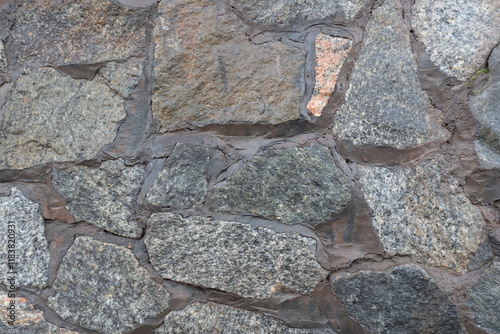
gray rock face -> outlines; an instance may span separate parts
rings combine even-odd
[[[450,173],[451,164],[439,156],[435,156],[432,160],[419,164],[414,170],[404,167],[393,168],[360,166],[360,180],[365,197],[373,212],[373,225],[387,253],[392,255],[399,254],[410,254],[432,265],[448,267],[461,271],[466,270],[470,254],[475,253],[484,237],[485,224],[478,209],[472,205]]]
[[[251,42],[245,34],[246,28],[234,14],[230,13],[219,15],[216,5],[210,0],[174,0],[160,2],[158,10],[159,15],[155,22],[154,34],[156,66],[154,70],[153,115],[160,123],[162,132],[189,127],[198,127],[210,124],[245,123],[270,123],[275,124],[299,118],[299,106],[303,88],[303,66],[306,52],[295,48],[286,46],[280,42],[271,42],[258,45]]]
[[[223,212],[234,213],[251,214],[274,218],[288,224],[295,224],[308,222],[317,223],[327,221],[332,213],[338,212],[349,202],[354,185],[335,164],[329,151],[326,147],[319,145],[303,148],[292,148],[272,150],[256,157],[240,169],[229,181],[217,185],[214,189],[211,206],[214,210]]]
[[[136,201],[144,175],[144,170],[142,166],[126,167],[122,160],[103,162],[97,169],[84,166],[75,166],[68,169],[54,168],[52,182],[55,189],[67,199],[67,208],[77,221],[85,221],[101,228],[122,236],[136,238],[141,236],[142,230],[132,218]]]
[[[266,333],[299,334],[307,334],[312,332],[302,329],[291,328],[282,322],[278,320],[245,310],[209,302],[205,304],[196,302],[183,309],[169,313],[165,319],[163,325],[153,331],[154,334],[175,334],[179,333],[202,334],[206,333],[221,334],[243,334]]]
[[[358,146],[365,145],[390,146],[400,149],[406,149],[434,141],[444,141],[450,135],[439,123],[440,113],[431,106],[428,96],[422,91],[417,74],[417,67],[411,49],[408,29],[403,21],[400,3],[396,0],[387,0],[382,6],[375,10],[367,28],[360,55],[355,67],[346,97],[346,102],[335,115],[333,131],[341,140],[349,141]]]
[[[148,222],[149,229],[145,242],[153,266],[161,274],[163,278],[230,292],[244,297],[259,298],[268,298],[274,292],[284,289],[304,294],[311,294],[319,282],[327,276],[328,272],[319,265],[315,257],[316,243],[314,239],[303,237],[295,233],[278,233],[266,228],[253,229],[250,225],[234,222],[218,221],[200,217],[183,218],[179,215],[168,213],[154,213]]]
[[[204,202],[207,189],[207,180],[206,169],[207,165],[210,160],[210,150],[202,146],[187,144],[177,144],[172,154],[167,160],[165,167],[159,174],[151,189],[148,193],[146,199],[152,204],[162,206],[169,206],[179,208],[189,208],[196,204],[200,204]]]
[[[81,0],[66,2],[55,0],[42,1],[34,0],[17,0],[16,20],[12,32],[12,40],[19,60],[23,61],[30,56],[38,58],[42,63],[60,65],[83,64],[93,64],[108,61],[125,59],[131,56],[139,56],[143,54],[146,46],[146,29],[149,12],[144,9],[131,9],[120,6],[117,2],[109,0]]]
[[[157,316],[169,307],[170,297],[168,291],[151,279],[147,271],[141,267],[131,251],[121,246],[96,241],[88,237],[78,237],[65,256],[54,284],[55,295],[49,298],[49,305],[65,320],[71,323],[106,334],[116,334],[127,333],[141,324],[149,317]]]
[[[43,218],[38,210],[38,204],[27,199],[17,188],[13,187],[9,196],[5,197],[0,197],[0,223],[4,231],[1,235],[1,240],[0,257],[5,260],[0,262],[1,278],[1,282],[8,287],[12,284],[17,288],[31,288],[42,289],[47,285],[48,281],[49,252],[47,240],[45,238],[45,228]],[[14,275],[14,281],[7,281],[13,277]]]
[[[4,45],[3,41],[0,41],[0,85],[1,85],[6,81],[6,77],[7,61],[6,56],[4,50]]]
[[[99,70],[99,74],[103,79],[104,82],[112,89],[119,93],[122,97],[126,98],[130,95],[140,79],[143,69],[142,61],[138,60],[130,60],[129,62],[121,63],[112,62],[107,64]]]
[[[464,80],[483,67],[491,50],[500,40],[500,3],[495,0],[417,0],[413,8],[413,24],[418,40],[423,42],[426,51],[430,56],[431,60],[446,74]]]
[[[365,272],[340,276],[332,281],[333,289],[336,295],[345,305],[350,315],[357,321],[369,327],[376,333],[406,334],[415,333],[463,333],[456,308],[449,298],[439,289],[432,279],[419,268],[413,265],[397,266],[389,273]]]

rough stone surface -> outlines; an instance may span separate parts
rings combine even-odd
[[[0,40],[0,85],[1,85],[6,81],[6,77],[7,61],[6,56],[4,50],[4,45],[3,41]]]
[[[256,157],[241,168],[229,181],[217,185],[214,189],[211,206],[214,210],[222,212],[251,214],[274,218],[288,224],[294,224],[310,222],[315,223],[324,222],[328,220],[332,214],[339,211],[349,202],[354,185],[335,164],[329,151],[326,147],[317,144],[310,147],[302,148],[289,148],[272,150]]]
[[[139,56],[143,54],[146,46],[146,30],[149,11],[144,9],[132,9],[120,6],[117,2],[109,0],[88,0],[66,1],[62,2],[57,0],[17,0],[16,20],[12,32],[12,40],[19,60],[22,61],[33,56],[43,63],[58,65],[85,64],[93,64],[108,61],[125,59],[131,56]]]
[[[68,161],[82,159],[89,159],[95,156],[102,146],[113,141],[116,135],[117,122],[125,117],[123,99],[97,78],[92,81],[78,80],[62,75],[54,69],[48,68],[26,69],[24,73],[16,82],[12,93],[5,106],[5,112],[2,126],[0,130],[0,168],[19,169],[56,161]]]
[[[356,320],[371,328],[374,333],[391,333],[395,334],[424,333],[463,333],[455,305],[451,301],[437,286],[432,278],[415,265],[407,265],[396,267],[387,273],[367,272],[345,275],[333,280],[332,284],[335,294],[345,305],[350,315]]]
[[[299,118],[299,106],[302,93],[305,52],[274,41],[258,45],[251,42],[245,34],[246,28],[233,13],[219,14],[216,6],[211,0],[160,1],[154,32],[156,66],[154,72],[153,115],[161,123],[161,132],[188,127],[200,127],[208,124],[245,123],[270,123],[275,124]]]
[[[376,10],[367,26],[362,48],[350,82],[350,87],[346,95],[346,102],[335,115],[333,132],[341,139],[349,141],[358,146],[365,145],[390,146],[401,149],[419,146],[431,141],[444,141],[448,136],[448,132],[441,127],[438,121],[438,111],[432,107],[426,94],[422,91],[417,74],[417,67],[411,50],[409,32],[403,20],[400,3],[396,0],[389,0]]]
[[[159,174],[151,189],[148,193],[146,199],[152,204],[162,206],[169,206],[179,208],[188,208],[194,205],[203,203],[207,192],[207,178],[206,169],[207,165],[210,160],[210,149],[198,145],[184,144],[177,144],[172,154],[167,160],[165,167]]]
[[[121,63],[111,62],[107,64],[99,70],[99,73],[109,87],[119,93],[122,97],[126,98],[130,95],[140,79],[143,71],[143,65],[141,60],[132,60],[126,63]]]
[[[48,243],[45,237],[45,231],[44,220],[38,210],[38,205],[25,197],[17,188],[13,187],[9,196],[5,197],[0,197],[0,223],[4,232],[1,235],[1,240],[0,256],[3,260],[0,263],[1,276],[2,278],[1,282],[9,286],[8,278],[15,275],[15,284],[16,288],[31,288],[42,289],[47,285],[48,281],[49,252],[48,247]],[[14,229],[13,238],[9,238],[10,230],[9,225],[15,225]],[[15,261],[9,261],[8,256],[14,254],[7,250],[14,250],[15,257]],[[10,248],[9,245],[14,245],[16,248]],[[14,271],[16,274],[9,274]],[[9,240],[15,240],[11,243]]]
[[[82,166],[75,166],[67,169],[53,168],[53,187],[67,199],[67,208],[77,221],[85,221],[101,228],[122,236],[137,238],[141,236],[142,230],[132,218],[136,201],[144,176],[144,170],[142,166],[126,167],[122,160],[104,162],[97,168]]]
[[[333,37],[320,33],[316,37],[315,44],[316,64],[315,68],[316,74],[316,82],[312,97],[307,105],[307,109],[315,116],[320,116],[323,110],[326,106],[335,89],[338,76],[342,68],[343,64],[351,49],[352,45],[352,41],[343,38]]]
[[[302,329],[291,328],[281,321],[242,309],[227,306],[210,302],[206,304],[195,302],[184,309],[172,312],[165,318],[163,325],[153,331],[154,334],[179,334],[183,333],[200,334],[206,333],[221,334],[244,334],[265,333],[300,334],[308,334],[313,332]]]
[[[54,284],[55,295],[49,298],[49,304],[64,320],[105,334],[126,333],[139,326],[147,318],[157,316],[169,307],[170,295],[167,290],[151,279],[147,271],[141,267],[131,251],[121,246],[96,241],[89,237],[78,237],[65,256]]]
[[[321,267],[315,258],[316,244],[314,239],[301,236],[295,233],[278,233],[266,228],[253,229],[250,225],[234,222],[220,221],[199,217],[183,218],[179,215],[168,213],[154,213],[148,222],[149,229],[145,242],[153,266],[164,278],[230,292],[244,297],[265,298],[282,289],[289,290],[303,294],[311,294],[321,280],[326,278],[328,272]]]
[[[431,60],[446,74],[464,81],[478,70],[484,67],[485,62],[491,50],[500,40],[500,3],[495,0],[417,0],[413,8],[413,24],[418,40],[423,42],[426,51],[430,56]]]
[[[483,328],[496,332],[500,332],[500,319],[498,310],[500,309],[500,264],[496,264],[493,268],[484,275],[481,278],[478,283],[467,291],[468,304],[474,315],[476,323]]]
[[[484,237],[485,224],[479,211],[465,196],[457,181],[450,175],[451,164],[438,155],[431,160],[421,163],[414,169],[403,167],[392,168],[359,166],[360,180],[365,197],[373,212],[372,222],[386,252],[391,255],[400,254],[410,254],[432,265],[453,268],[460,271],[465,270],[471,253],[475,253]]]

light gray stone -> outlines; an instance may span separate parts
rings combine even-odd
[[[234,222],[221,221],[198,217],[183,218],[179,215],[168,213],[154,213],[148,222],[148,230],[145,242],[153,267],[166,279],[187,283],[230,292],[244,297],[257,298],[269,298],[273,293],[283,289],[302,294],[311,294],[319,282],[327,277],[328,272],[321,267],[315,258],[316,244],[314,239],[300,236],[296,233],[278,233],[267,228],[253,229],[250,225]]]
[[[375,10],[366,28],[366,33],[359,58],[355,66],[347,93],[345,103],[335,115],[333,131],[341,140],[345,140],[357,145],[391,146],[400,149],[405,149],[436,141],[445,141],[449,136],[448,132],[440,126],[440,113],[431,106],[428,96],[423,92],[418,79],[416,62],[413,56],[410,44],[410,35],[402,17],[401,4],[396,0],[386,0],[382,6]]]
[[[120,158],[115,161],[106,161],[96,168],[81,166],[75,166],[68,168],[54,168],[52,182],[55,189],[67,199],[67,208],[77,221],[85,221],[101,228],[122,236],[136,238],[141,236],[142,230],[132,218],[136,204],[137,197],[144,177],[144,168],[140,166],[126,167]]]
[[[56,293],[48,299],[50,307],[68,322],[105,334],[118,334],[127,333],[143,324],[147,318],[158,316],[170,306],[170,293],[159,284],[152,280],[146,269],[142,268],[130,250],[124,247],[97,241],[89,237],[78,237],[66,254],[60,267],[53,287]]]
[[[112,62],[107,64],[99,70],[99,73],[110,88],[118,92],[122,97],[127,98],[136,86],[142,75],[143,69],[143,60],[130,60],[129,62],[121,63]]]

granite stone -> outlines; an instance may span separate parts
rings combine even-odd
[[[413,57],[408,30],[403,20],[401,4],[396,0],[386,0],[383,5],[375,10],[366,28],[365,36],[358,60],[355,66],[343,107],[335,114],[333,132],[342,140],[351,142],[357,146],[367,145],[380,146],[390,146],[399,149],[406,149],[436,141],[445,141],[449,136],[448,132],[440,126],[440,112],[432,107],[429,99],[422,89],[418,78],[416,61]]]
[[[109,62],[99,70],[99,73],[105,83],[113,90],[119,93],[122,97],[127,98],[136,86],[141,78],[143,70],[143,60],[131,60],[125,63]]]
[[[7,78],[6,72],[8,64],[7,63],[7,59],[4,50],[4,45],[3,41],[0,40],[0,85],[2,85],[6,80],[6,76]]]
[[[170,213],[154,213],[149,220],[145,243],[153,266],[163,278],[229,292],[245,297],[262,299],[271,297],[273,293],[282,290],[303,294],[311,294],[319,282],[327,277],[328,272],[321,267],[316,259],[316,240],[295,233],[277,233],[271,229],[260,227],[256,229],[247,224],[209,219],[197,216],[186,218]]]
[[[44,220],[40,213],[38,204],[33,202],[28,199],[15,187],[10,190],[10,195],[5,197],[0,197],[0,223],[3,229],[0,239],[1,243],[0,256],[3,260],[0,262],[1,282],[9,287],[11,282],[6,280],[12,276],[15,276],[14,286],[17,288],[30,288],[41,289],[47,286],[48,281],[49,253],[48,242],[45,238],[45,229]],[[7,257],[15,254],[15,258],[9,258]],[[10,272],[16,272],[16,274],[10,274]]]
[[[131,251],[124,247],[98,241],[88,237],[78,237],[66,254],[60,267],[53,286],[55,294],[48,299],[49,306],[65,320],[71,323],[105,334],[118,334],[127,333],[143,324],[147,318],[158,316],[170,306],[170,293],[159,284],[152,280],[147,270],[141,267]]]
[[[316,144],[310,147],[277,149],[266,151],[262,154],[256,156],[227,181],[215,186],[210,205],[214,210],[221,212],[248,214],[274,218],[288,224],[311,223],[319,223],[327,221],[333,213],[338,212],[349,203],[354,186],[353,182],[336,166],[328,149],[321,145]]]
[[[346,274],[332,280],[332,287],[337,297],[346,307],[349,314],[357,321],[369,327],[372,333],[402,334],[419,333],[463,333],[456,307],[448,297],[437,286],[433,279],[417,266],[413,265],[404,265],[393,268],[390,272],[361,272],[354,274]]]
[[[131,167],[127,167],[121,159],[113,160],[103,162],[99,167],[95,168],[83,166],[75,166],[68,168],[54,167],[52,184],[57,191],[67,199],[67,208],[77,221],[85,221],[106,230],[125,237],[139,238],[143,231],[132,218],[138,195],[144,176],[144,168],[138,165]]]
[[[159,2],[158,17],[155,21],[154,35],[156,64],[154,71],[153,104],[153,117],[159,121],[161,132],[190,127],[199,127],[210,124],[245,123],[267,123],[276,124],[300,118],[299,107],[303,91],[305,52],[277,41],[258,44],[251,42],[246,35],[247,28],[231,11],[220,15],[214,2],[210,0],[174,0]]]

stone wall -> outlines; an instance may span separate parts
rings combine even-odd
[[[102,333],[106,334],[179,333],[468,333],[473,334],[500,333],[500,1],[490,0],[5,0],[0,1],[0,209],[1,333]]]

